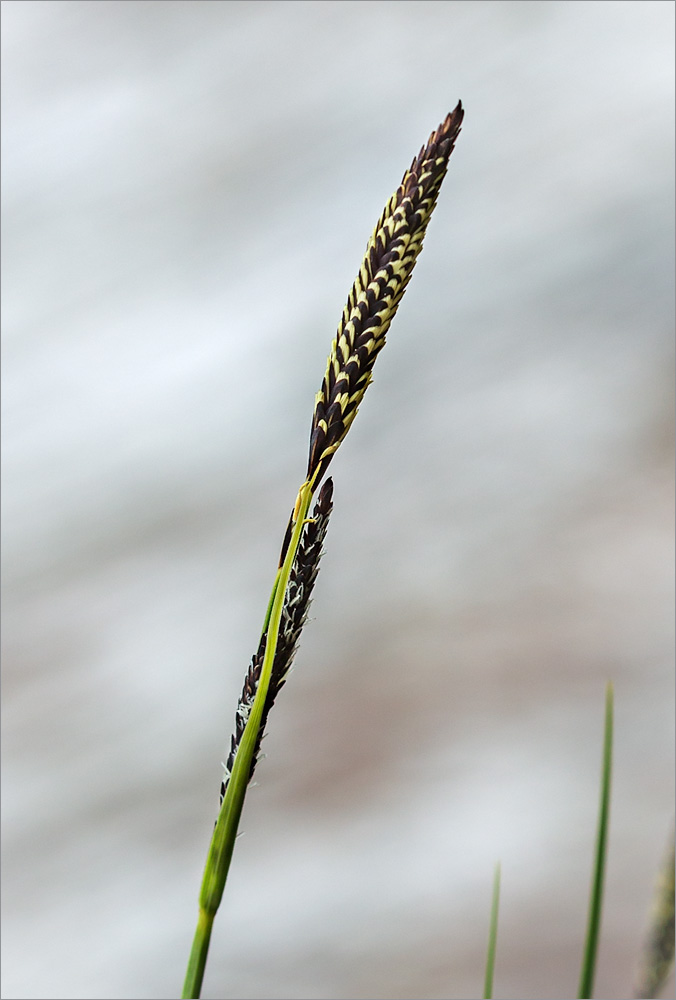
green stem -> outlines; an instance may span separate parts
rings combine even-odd
[[[200,909],[197,926],[189,959],[182,996],[186,998],[198,998],[205,969],[214,916]]]
[[[495,869],[494,878],[487,954],[486,963],[484,989],[484,1000],[491,1000],[493,993],[493,983],[496,951],[501,874],[501,867],[498,861]]]
[[[268,629],[273,606],[278,587],[279,580],[281,572],[281,566],[277,572],[268,605],[261,634],[264,635]]]
[[[299,491],[295,512],[296,517],[290,542],[283,563],[276,576],[266,616],[267,642],[259,681],[251,711],[241,739],[209,848],[199,899],[199,917],[183,990],[183,1000],[199,998],[207,957],[212,924],[221,901],[232,856],[268,690],[277,643],[283,605],[288,581],[312,498],[312,485],[306,481]]]
[[[602,771],[599,813],[587,928],[578,996],[579,1000],[588,1000],[592,997],[596,962],[599,941],[607,848],[612,762],[613,726],[613,686],[609,681],[606,690]]]

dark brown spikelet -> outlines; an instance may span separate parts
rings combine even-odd
[[[346,435],[372,376],[373,366],[412,273],[465,113],[460,103],[431,136],[405,174],[400,185],[387,204],[368,243],[359,273],[350,292],[329,357],[322,386],[316,397],[311,433],[307,479],[317,484],[323,476],[333,455]]]
[[[322,553],[322,549],[332,508],[333,481],[330,477],[321,488],[312,517],[305,526],[289,578],[283,607],[277,644],[255,752],[252,762],[250,778],[254,772],[268,714],[280,689],[284,685],[293,661],[302,629],[306,620]],[[231,748],[225,767],[225,774],[221,787],[220,798],[222,803],[237,752],[253,703],[260,678],[264,658],[267,635],[263,635],[247,673],[235,716],[235,731],[231,739]]]

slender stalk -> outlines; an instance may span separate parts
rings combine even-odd
[[[613,723],[613,685],[609,682],[606,688],[602,770],[599,812],[587,927],[578,995],[579,1000],[589,1000],[592,996],[599,941],[607,849],[612,763]]]
[[[182,1000],[199,998],[206,962],[213,920],[221,901],[232,856],[247,787],[249,780],[270,680],[286,588],[312,497],[311,485],[306,482],[300,489],[294,513],[296,517],[291,537],[282,566],[275,578],[269,609],[268,638],[260,679],[253,704],[235,759],[233,768],[209,847],[199,900],[199,916],[183,989]]]
[[[209,914],[200,908],[198,919],[198,923],[189,959],[182,997],[187,998],[199,997],[203,977],[206,964],[213,922],[215,914]]]
[[[484,984],[484,1000],[491,1000],[493,993],[493,983],[497,941],[497,936],[500,890],[501,876],[501,867],[499,861],[496,865],[493,882],[493,889],[489,933]]]

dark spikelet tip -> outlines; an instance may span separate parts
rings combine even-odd
[[[427,144],[421,147],[419,154],[414,159],[409,169],[407,183],[399,189],[402,196],[413,191],[417,182],[419,171],[425,163],[440,156],[447,163],[454,146],[455,141],[459,133],[464,114],[465,113],[460,100],[455,109],[449,113],[437,129],[430,134]],[[446,167],[441,167],[442,172]]]
[[[284,562],[293,531],[293,511],[289,520],[284,538],[279,560],[278,568],[281,568]]]
[[[333,481],[331,476],[324,483],[320,490],[316,506],[316,510],[320,514],[324,515],[329,514],[332,506],[333,488]]]
[[[454,142],[459,132],[464,116],[464,111],[461,101],[458,101],[456,108],[450,113],[446,117],[444,121],[430,138],[430,142],[440,142],[447,139],[451,139]]]

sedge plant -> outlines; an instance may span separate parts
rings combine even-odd
[[[460,101],[422,148],[384,208],[371,237],[332,344],[322,385],[315,399],[306,476],[299,489],[287,527],[256,654],[248,670],[236,713],[235,730],[221,788],[221,805],[209,847],[199,899],[198,921],[184,983],[183,998],[199,998],[206,964],[213,922],[223,895],[247,788],[255,768],[268,713],[289,671],[308,609],[332,506],[333,483],[330,478],[321,484],[331,461],[350,428],[371,379],[373,367],[413,271],[465,113]],[[318,497],[310,515],[314,495]]]

